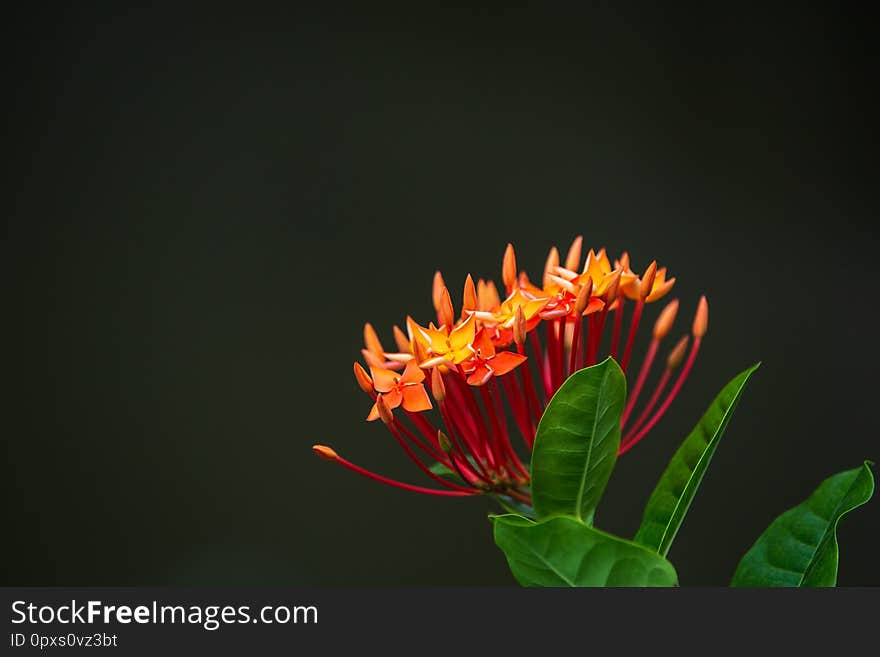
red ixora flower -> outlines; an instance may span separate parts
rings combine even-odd
[[[690,334],[682,336],[671,350],[647,400],[640,404],[641,393],[650,376],[662,341],[670,334],[680,305],[677,299],[668,303],[657,316],[643,360],[637,370],[628,368],[645,307],[666,295],[676,281],[653,261],[641,275],[634,273],[625,252],[612,264],[604,249],[589,251],[581,267],[582,238],[575,239],[562,266],[557,248],[550,249],[540,287],[532,283],[524,272],[518,271],[513,245],[506,246],[501,273],[507,296],[502,300],[493,282],[466,277],[459,320],[441,273],[434,274],[433,297],[438,322],[422,326],[407,316],[406,329],[392,328],[397,351],[386,351],[371,324],[365,324],[363,356],[369,371],[358,363],[353,364],[356,381],[374,402],[367,420],[380,419],[412,460],[438,486],[427,488],[385,477],[346,460],[326,445],[313,445],[316,455],[393,487],[440,496],[500,495],[530,505],[529,472],[513,443],[521,439],[520,452],[532,449],[537,425],[549,401],[568,376],[608,355],[618,360],[631,383],[621,421],[622,437],[619,454],[629,451],[655,427],[678,394],[692,368],[709,323],[706,297],[699,298]],[[449,478],[428,463],[442,465]]]

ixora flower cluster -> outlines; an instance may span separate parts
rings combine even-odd
[[[313,445],[315,454],[382,483],[411,491],[442,496],[501,495],[530,506],[530,471],[514,447],[516,433],[530,451],[545,407],[568,376],[608,355],[618,361],[623,372],[636,372],[621,419],[620,454],[627,452],[650,432],[667,411],[689,374],[707,329],[708,309],[705,297],[700,298],[689,335],[682,336],[669,353],[653,391],[641,405],[639,401],[662,342],[672,330],[679,306],[677,299],[666,304],[654,322],[651,340],[638,370],[628,368],[645,307],[665,297],[676,281],[653,261],[640,275],[632,271],[626,252],[612,263],[604,249],[582,256],[582,237],[575,238],[563,262],[556,247],[550,250],[539,286],[517,267],[514,247],[508,243],[501,268],[506,297],[502,299],[493,281],[465,279],[460,313],[456,311],[440,271],[435,274],[432,294],[437,320],[424,327],[407,316],[405,332],[396,326],[393,330],[396,351],[386,350],[370,323],[365,325],[363,357],[367,368],[356,362],[353,369],[358,384],[374,402],[366,420],[381,420],[411,459],[439,487],[429,488],[408,484],[374,473],[343,458],[327,445]]]

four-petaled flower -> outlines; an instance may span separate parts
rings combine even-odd
[[[520,365],[527,360],[525,356],[506,351],[497,352],[491,338],[485,329],[481,329],[475,338],[473,344],[474,352],[471,358],[461,364],[461,369],[467,376],[467,382],[474,386],[481,386],[485,384],[494,376],[503,376]]]
[[[374,390],[381,395],[381,397],[388,409],[394,409],[401,406],[407,411],[415,413],[432,409],[432,404],[423,384],[425,377],[424,373],[414,360],[410,360],[402,373],[379,367],[370,367]],[[373,421],[380,417],[378,406],[375,402],[366,420]]]
[[[469,358],[473,353],[472,345],[476,331],[476,317],[471,313],[465,320],[450,331],[445,326],[438,329],[432,326],[426,328],[415,324],[413,339],[427,351],[427,357],[420,362],[419,366],[426,369],[438,366],[458,364]]]

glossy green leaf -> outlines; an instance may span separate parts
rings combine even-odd
[[[624,587],[677,586],[677,574],[672,564],[654,552],[634,543],[606,533],[584,524],[575,518],[560,516],[536,523],[517,515],[493,516],[495,542],[504,553],[514,577],[522,586],[563,587],[586,587],[613,586]]]
[[[737,375],[723,388],[695,427],[675,453],[650,497],[644,513],[641,525],[634,539],[638,543],[655,550],[662,555],[666,556],[700,485],[711,460],[730,420],[749,377],[759,367],[759,363]]]
[[[460,476],[446,465],[440,462],[435,462],[428,468],[432,473],[436,475],[453,479],[460,480]]]
[[[615,464],[620,440],[620,420],[625,400],[626,384],[624,375],[615,361],[609,358],[601,363],[578,371],[566,380],[550,401],[540,420],[533,449],[531,475],[533,505],[538,518],[546,518],[558,515],[571,515],[589,524]]]
[[[861,467],[836,474],[822,482],[806,501],[778,516],[743,557],[733,577],[731,586],[769,587],[836,586],[839,554],[836,532],[839,521],[844,515],[867,502],[873,496],[874,482],[869,461]]]

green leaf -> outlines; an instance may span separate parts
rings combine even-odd
[[[738,375],[723,388],[698,423],[675,453],[650,497],[644,513],[641,525],[635,537],[635,541],[666,556],[701,483],[706,471],[733,413],[748,379],[761,364],[758,363]]]
[[[446,465],[440,462],[434,462],[428,469],[434,474],[442,477],[446,477],[452,479],[461,480],[460,476]]]
[[[743,557],[733,577],[731,586],[760,587],[836,586],[838,563],[837,525],[842,517],[850,511],[864,504],[873,496],[874,484],[870,463],[866,461],[862,467],[836,474],[822,482],[806,501],[778,516]]]
[[[495,542],[505,555],[513,575],[521,585],[553,587],[626,586],[642,587],[653,586],[668,587],[677,585],[677,574],[672,564],[657,554],[639,545],[590,527],[571,517],[560,516],[536,523],[517,515],[493,516]]]
[[[567,514],[590,524],[597,505],[615,464],[620,440],[620,421],[625,400],[626,386],[624,374],[613,359],[609,358],[601,363],[578,371],[566,380],[550,401],[540,420],[533,449],[531,477],[533,505],[538,519]]]

